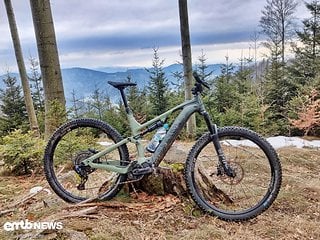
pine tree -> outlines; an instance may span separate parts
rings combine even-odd
[[[27,75],[21,46],[18,31],[11,0],[6,0],[4,1],[7,12],[8,20],[10,29],[16,57],[20,77],[23,91],[24,99],[30,125],[30,129],[34,131],[35,131],[36,136],[40,134],[39,129],[39,127],[33,102]]]
[[[65,100],[63,84],[56,40],[53,20],[51,8],[50,0],[31,0],[30,3],[37,44],[41,70],[42,74],[45,97],[45,108],[46,112],[45,117],[45,138],[48,138],[59,125],[66,120]],[[59,112],[55,111],[59,108]]]
[[[1,126],[2,135],[5,135],[12,130],[21,128],[25,130],[27,129],[28,119],[24,99],[22,95],[22,90],[21,86],[17,85],[17,81],[15,77],[11,77],[8,72],[7,78],[3,79],[5,85],[5,89],[0,89],[0,100],[1,102],[0,107],[2,115],[1,118]]]
[[[178,71],[172,72],[172,75],[176,80],[173,82],[170,83],[173,85],[173,91],[170,91],[169,94],[169,108],[175,107],[176,106],[181,103],[185,100],[185,90],[184,85],[185,87],[184,75],[183,71],[182,71],[176,70]],[[183,67],[182,65],[182,67],[181,70]]]
[[[158,115],[164,112],[168,109],[168,99],[167,95],[169,88],[168,86],[168,82],[163,69],[164,60],[161,60],[158,54],[158,49],[154,47],[153,52],[154,50],[153,61],[153,68],[146,70],[149,72],[150,76],[150,83],[148,89],[149,97],[151,105],[151,114],[154,115]]]
[[[303,27],[302,31],[297,31],[297,34],[299,42],[302,43],[302,46],[294,45],[293,49],[295,53],[295,58],[292,65],[290,69],[292,76],[296,80],[297,84],[302,85],[310,83],[320,72],[320,8],[320,3],[317,1],[313,1],[310,3],[305,3],[306,8],[310,11],[311,17],[303,20]]]
[[[228,59],[228,57],[226,57],[227,61],[227,63],[222,66],[221,69],[221,75],[216,78],[214,82],[214,86],[212,94],[216,108],[219,113],[224,113],[227,109],[232,107],[234,105],[235,101],[235,93],[236,89],[234,84],[233,83],[233,77],[234,73],[233,72],[234,68],[232,64],[229,64]]]
[[[82,115],[82,107],[83,105],[81,99],[78,98],[76,93],[74,89],[73,89],[71,93],[71,107],[70,111],[71,118],[76,119],[76,118],[80,118]]]
[[[208,65],[206,63],[207,59],[205,54],[202,48],[201,53],[202,54],[198,57],[199,63],[197,66],[197,72],[200,78],[205,81],[211,79],[209,79],[213,72],[214,71],[208,71]]]
[[[103,113],[106,109],[107,103],[111,101],[110,100],[108,96],[104,94],[104,92],[97,87],[96,86],[93,93],[91,96],[91,100],[89,104],[92,106],[99,119],[102,120]]]
[[[29,78],[30,86],[32,92],[31,93],[35,109],[37,114],[40,112],[44,112],[45,111],[44,106],[45,106],[44,101],[44,92],[42,84],[42,78],[40,73],[39,72],[39,64],[37,60],[36,59],[31,57],[29,60],[30,62],[30,71],[31,71],[28,78]]]
[[[148,108],[149,107],[146,88],[144,88],[141,92],[137,86],[132,86],[127,89],[127,97],[129,105],[134,114],[135,118],[140,122],[144,122],[147,118]],[[132,82],[131,76],[127,76],[127,81]]]

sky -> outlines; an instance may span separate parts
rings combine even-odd
[[[62,68],[79,67],[91,68],[108,67],[148,67],[152,65],[153,48],[158,48],[159,57],[165,60],[165,66],[181,61],[181,44],[179,20],[178,0],[115,0],[111,1],[95,0],[51,0],[51,4],[56,34],[60,63]],[[259,20],[261,16],[261,11],[266,4],[266,0],[188,0],[190,31],[193,61],[195,64],[203,49],[208,64],[225,62],[226,55],[230,61],[235,62],[242,56],[247,57],[254,52],[249,49],[252,44],[251,40],[254,33],[259,31]],[[38,58],[36,47],[36,43],[29,1],[12,0],[21,43],[27,67],[29,57]],[[16,71],[16,65],[6,13],[3,1],[0,1],[0,74],[8,71]],[[296,14],[300,20],[308,16],[303,4],[301,3]],[[258,57],[262,57],[263,50],[261,49]]]

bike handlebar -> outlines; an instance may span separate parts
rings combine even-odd
[[[209,89],[210,89],[210,87],[205,81],[201,80],[197,72],[194,71],[193,74],[194,79],[195,77],[196,82],[197,82]]]

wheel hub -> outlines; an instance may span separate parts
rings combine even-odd
[[[235,173],[235,177],[230,177],[228,176],[224,173],[219,176],[220,180],[227,184],[232,185],[236,185],[240,183],[244,177],[244,171],[242,167],[239,163],[231,161],[231,162],[227,163],[229,164],[230,168],[232,168]]]

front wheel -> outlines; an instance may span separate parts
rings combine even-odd
[[[268,208],[269,208],[277,196],[280,189],[282,179],[281,166],[278,156],[272,146],[264,139],[252,131],[243,128],[235,127],[225,127],[218,130],[218,138],[229,166],[235,171],[236,177],[229,177],[224,173],[223,168],[220,163],[209,133],[205,134],[195,143],[188,156],[185,169],[185,178],[190,195],[196,203],[203,211],[207,213],[228,221],[242,221],[250,219],[260,214]]]

